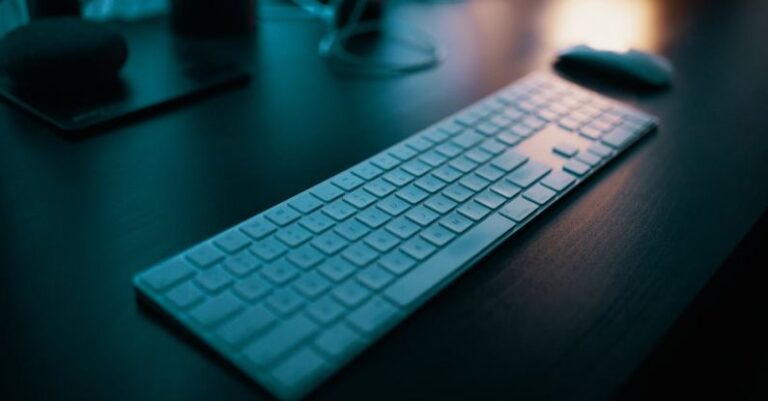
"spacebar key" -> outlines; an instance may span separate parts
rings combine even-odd
[[[408,307],[428,294],[448,277],[466,267],[496,241],[515,226],[514,222],[498,214],[494,213],[485,220],[467,232],[398,280],[384,292],[384,296],[403,307]]]

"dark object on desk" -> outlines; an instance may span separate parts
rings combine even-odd
[[[16,29],[0,40],[0,70],[17,86],[79,85],[83,82],[113,80],[125,63],[128,56],[128,48],[125,38],[117,31],[103,24],[82,20],[76,17],[57,17],[42,19]]]
[[[0,79],[0,94],[18,106],[41,118],[50,124],[64,131],[82,131],[122,121],[129,117],[146,114],[219,89],[246,83],[250,76],[233,62],[225,60],[213,60],[194,44],[188,46],[168,40],[152,40],[139,37],[130,42],[131,56],[119,76],[115,79],[96,82],[86,81],[76,85],[16,85],[9,79]]]
[[[572,69],[606,75],[611,78],[624,81],[630,84],[656,88],[664,88],[671,85],[673,72],[670,62],[661,56],[635,50],[631,50],[624,52],[617,52],[597,49],[584,45],[579,45],[562,50],[559,54],[555,65],[562,69]]]
[[[29,13],[31,19],[59,16],[81,16],[80,1],[78,0],[27,0]]]
[[[231,34],[248,33],[252,32],[255,26],[256,13],[255,8],[255,0],[220,0],[214,3],[209,0],[171,0],[171,20],[173,29],[176,33],[190,35]]]

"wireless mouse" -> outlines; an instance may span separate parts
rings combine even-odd
[[[673,69],[671,63],[661,56],[636,50],[630,50],[622,52],[595,49],[585,45],[578,45],[561,50],[556,61],[556,65],[561,68],[567,69],[571,68],[591,72],[597,75],[606,75],[633,83],[645,86],[659,88],[671,86],[673,75]]]

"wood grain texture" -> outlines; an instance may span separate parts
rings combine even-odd
[[[266,393],[158,319],[137,306],[130,284],[131,275],[340,171],[537,68],[547,68],[556,48],[550,40],[558,1],[479,1],[470,3],[406,4],[393,9],[394,16],[417,21],[445,46],[446,62],[435,70],[403,77],[371,78],[352,76],[331,68],[318,57],[315,48],[324,28],[309,20],[262,20],[251,40],[205,40],[197,44],[216,56],[236,58],[250,66],[254,78],[249,86],[79,141],[64,140],[46,126],[7,104],[0,104],[0,363],[0,386],[16,399],[99,400],[269,400]],[[605,169],[485,259],[309,398],[321,400],[463,399],[610,399],[710,278],[768,205],[768,79],[768,48],[761,38],[768,13],[766,2],[664,2],[651,3],[656,17],[654,49],[670,58],[678,69],[674,87],[667,93],[641,93],[621,90],[593,80],[581,80],[585,85],[659,115],[662,128]],[[133,47],[149,40],[175,45],[163,20],[122,26]]]

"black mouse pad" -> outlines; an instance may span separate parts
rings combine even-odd
[[[246,83],[250,76],[234,63],[214,57],[209,53],[201,51],[193,45],[176,43],[170,47],[170,40],[129,40],[129,58],[117,79],[108,83],[87,81],[77,86],[65,85],[53,87],[18,87],[0,76],[0,95],[58,128],[72,133],[101,127],[161,110],[214,91]]]

